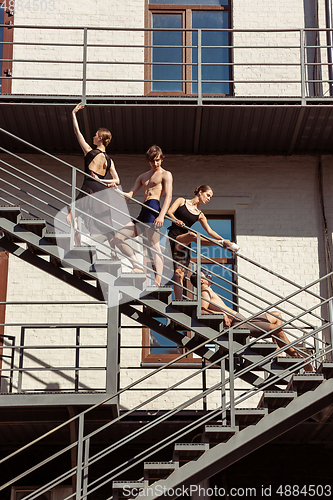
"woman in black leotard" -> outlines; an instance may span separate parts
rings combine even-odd
[[[183,291],[182,287],[184,275],[190,261],[190,243],[196,241],[196,233],[188,231],[184,226],[190,227],[198,220],[210,237],[217,241],[212,242],[202,237],[201,240],[201,245],[208,246],[221,245],[226,248],[236,251],[240,248],[236,244],[224,239],[210,227],[205,216],[199,208],[201,204],[205,204],[209,202],[213,195],[212,189],[206,184],[196,188],[194,192],[194,196],[190,201],[180,197],[172,204],[167,214],[174,221],[169,229],[169,237],[173,239],[170,242],[174,264],[174,291],[176,300],[181,300]],[[177,242],[184,244],[179,246]]]
[[[112,253],[114,246],[112,240],[114,233],[110,227],[112,225],[111,212],[109,207],[110,203],[110,198],[108,195],[107,188],[112,188],[117,186],[120,181],[113,162],[110,157],[106,154],[106,148],[110,142],[112,137],[110,131],[104,128],[98,129],[93,139],[93,143],[97,149],[92,149],[86,141],[80,131],[76,115],[78,111],[85,107],[80,102],[72,111],[73,124],[74,132],[83,151],[85,156],[85,173],[95,178],[92,179],[86,176],[76,200],[77,202],[77,209],[81,214],[90,235],[105,235],[109,241]],[[66,218],[69,224],[71,220],[71,211]],[[111,177],[111,180],[105,180],[108,173]],[[93,179],[98,179],[102,181],[104,185],[99,182]]]

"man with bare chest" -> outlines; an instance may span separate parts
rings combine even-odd
[[[172,174],[162,168],[162,164],[164,156],[160,147],[154,145],[146,152],[146,158],[150,165],[150,170],[140,175],[136,180],[131,190],[126,194],[132,198],[142,187],[144,191],[144,204],[137,219],[130,222],[119,232],[115,236],[114,240],[116,245],[124,255],[128,257],[133,267],[132,272],[143,272],[143,268],[131,246],[125,241],[139,235],[145,230],[152,253],[155,267],[155,278],[153,286],[160,286],[163,268],[163,259],[160,244],[160,236],[158,231],[163,225],[164,219],[172,199]],[[163,205],[160,208],[160,201],[163,194],[165,197]]]

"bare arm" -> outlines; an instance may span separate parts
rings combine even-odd
[[[202,226],[209,236],[215,239],[219,240],[223,239],[220,235],[213,230],[211,228],[208,223],[207,219],[203,213],[201,213],[199,218],[199,222],[200,222]],[[231,243],[230,242],[229,240],[225,240],[223,241]]]
[[[92,177],[99,180],[99,181],[104,183],[105,184],[109,187],[115,187],[120,184],[120,180],[116,170],[115,167],[113,160],[111,160],[110,173],[111,178],[112,180],[111,181],[107,179],[101,179],[93,172],[91,172]]]
[[[133,186],[129,192],[125,193],[127,196],[132,197],[141,189],[142,185],[142,176],[140,175],[136,180]]]
[[[85,155],[92,149],[89,145],[85,140],[79,128],[79,127],[76,115],[78,111],[84,108],[84,104],[83,106],[81,102],[73,109],[72,113],[73,125],[74,132],[76,136],[80,146],[83,151]]]
[[[184,226],[185,224],[184,222],[176,218],[174,215],[177,209],[185,203],[185,199],[183,198],[179,198],[175,200],[175,201],[171,206],[168,211],[167,214],[176,224],[180,226]]]
[[[165,196],[164,202],[160,212],[157,218],[155,219],[154,223],[155,227],[159,227],[163,226],[164,218],[170,205],[172,198],[172,188],[173,180],[172,175],[171,173],[166,171],[165,174],[163,181]]]

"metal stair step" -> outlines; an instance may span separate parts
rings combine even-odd
[[[121,481],[112,481],[113,498],[116,500],[125,499],[125,498],[130,500],[136,498],[142,490],[148,486],[148,481],[144,480],[125,480]],[[132,491],[135,495],[130,495]]]
[[[235,414],[236,424],[241,428],[245,427],[249,425],[254,425],[269,413],[267,408],[235,408]]]
[[[46,232],[44,235],[43,239],[40,243],[41,245],[45,245],[45,243],[55,245],[66,250],[69,250],[70,246],[70,234],[66,233],[54,233]]]
[[[239,431],[239,426],[233,426],[235,427],[224,425],[206,425],[204,431],[204,438],[208,440],[209,444],[213,444],[213,445],[221,443],[226,441]]]
[[[12,222],[17,223],[18,219],[19,218],[21,214],[21,210],[19,206],[0,206],[0,218],[4,218]]]
[[[174,452],[173,461],[175,462],[179,461],[181,462],[193,460],[199,457],[209,449],[209,443],[175,443],[174,448]]]
[[[37,235],[38,236],[43,237],[46,231],[46,221],[41,219],[23,219],[21,218],[18,222],[18,226],[23,228]]]
[[[146,480],[153,481],[165,478],[166,477],[171,474],[174,470],[178,469],[178,463],[172,461],[170,462],[144,462],[144,476]]]
[[[103,259],[96,259],[95,263],[93,265],[90,270],[98,273],[99,272],[106,272],[112,275],[117,277],[120,276],[121,272],[121,261],[119,260]]]
[[[281,407],[284,407],[297,397],[297,391],[264,391],[262,396],[259,402],[258,407],[263,407],[268,408],[269,412]]]
[[[333,378],[333,362],[322,362],[318,369],[318,373],[322,373],[324,375],[325,379],[328,379]]]
[[[181,301],[175,300],[171,302],[172,307],[173,307],[178,311],[182,313],[184,313],[190,316],[192,316],[192,314],[196,312],[197,306],[197,302],[195,301]]]
[[[288,356],[276,356],[275,360],[279,365],[288,368],[286,367],[291,367],[292,365],[299,364],[302,359],[303,358]],[[299,369],[303,368],[302,364],[301,366],[300,364]]]
[[[171,286],[163,286],[163,285],[159,287],[147,287],[148,293],[146,294],[161,301],[167,304],[170,304],[172,299],[172,292],[173,290]]]
[[[310,372],[306,372],[303,374],[294,374],[291,379],[287,387],[287,390],[291,390],[296,391],[298,395],[307,392],[307,391],[316,389],[325,379],[323,374],[312,373]]]
[[[251,344],[251,348],[256,352],[261,355],[265,356],[272,353],[276,350],[277,350],[277,344],[274,342],[256,342]]]

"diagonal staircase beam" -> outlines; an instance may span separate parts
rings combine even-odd
[[[142,325],[144,325],[169,339],[170,340],[187,349],[191,349],[195,348],[195,344],[200,345],[203,343],[200,339],[187,337],[170,326],[161,323],[147,314],[135,308],[127,303],[128,304],[122,304],[120,308],[120,312],[126,315],[126,316]],[[263,384],[267,382],[267,379],[265,380],[254,372],[249,371],[239,376],[244,381],[255,387],[259,387]],[[221,354],[214,352],[205,346],[202,346],[195,350],[196,355],[197,354],[207,361],[212,362],[217,360],[217,356],[221,359]],[[275,390],[280,389],[273,383],[270,389]],[[226,358],[226,369],[229,370],[229,360]],[[234,376],[237,377],[237,369]]]
[[[23,248],[9,240],[5,235],[4,237],[0,239],[0,247],[17,257],[39,269],[46,272],[51,275],[83,292],[99,301],[104,301],[104,297],[100,288],[92,285],[82,280],[53,264]]]
[[[191,485],[196,485],[225,469],[232,464],[288,431],[332,403],[333,385],[333,379],[323,382],[317,389],[308,392],[293,400],[287,407],[277,409],[258,422],[255,426],[250,426],[237,433],[225,443],[219,444],[207,451],[195,461],[190,462],[176,470],[166,479],[154,483],[144,491],[144,499],[149,500],[160,500],[165,499],[172,500],[180,497],[184,489],[190,490]]]

